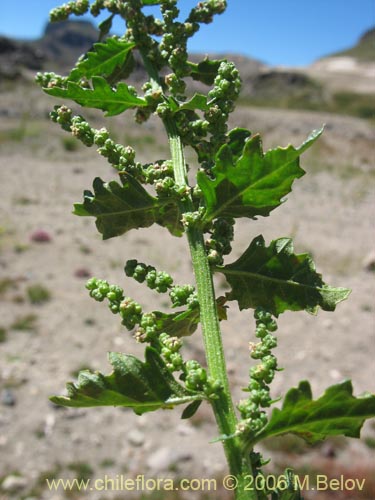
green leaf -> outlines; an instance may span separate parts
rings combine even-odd
[[[348,297],[350,290],[343,288],[334,288],[327,285],[323,282],[321,275],[316,272],[314,263],[308,254],[293,254],[293,241],[288,238],[282,238],[275,240],[267,247],[261,234],[253,240],[243,255],[234,263],[214,269],[224,274],[232,289],[226,297],[230,300],[237,300],[241,309],[262,307],[277,316],[286,310],[305,310],[311,313],[316,313],[319,307],[327,311],[333,311],[337,304]]]
[[[93,88],[87,89],[83,88],[78,84],[74,82],[68,82],[67,88],[54,87],[42,89],[48,94],[57,97],[71,99],[82,106],[100,109],[106,112],[106,116],[114,116],[130,108],[147,106],[147,101],[137,96],[131,87],[122,82],[117,85],[117,88],[112,88],[104,78],[97,76],[92,77]]]
[[[283,476],[278,476],[277,485],[278,483],[278,489],[271,494],[271,500],[303,500],[303,497],[301,495],[299,485],[299,478],[295,475],[291,469],[286,469]]]
[[[90,79],[94,76],[109,77],[115,70],[123,65],[131,51],[135,46],[135,44],[114,38],[109,38],[103,43],[97,43],[93,45],[94,50],[87,53],[85,58],[78,62],[77,66],[72,71],[68,77],[70,81],[78,81],[83,77]]]
[[[190,75],[194,80],[199,81],[207,85],[212,85],[218,73],[219,65],[225,60],[212,60],[206,59],[198,64],[196,63],[188,62],[190,69]]]
[[[146,6],[149,5],[156,5],[160,4],[161,0],[142,0],[142,4]]]
[[[375,395],[367,395],[357,398],[353,396],[353,390],[351,381],[347,380],[329,387],[319,399],[313,401],[310,384],[306,381],[302,381],[297,388],[290,389],[286,395],[281,409],[274,409],[268,423],[251,441],[250,446],[268,437],[291,433],[295,434],[311,444],[331,436],[343,435],[349,437],[360,438],[360,430],[365,420],[375,416]]]
[[[109,360],[113,368],[113,372],[105,376],[98,372],[93,372],[86,370],[79,372],[78,383],[67,383],[68,396],[54,396],[49,399],[57,405],[76,407],[113,406],[130,407],[138,415],[159,409],[170,409],[177,405],[204,399],[205,395],[189,391],[179,384],[168,370],[163,360],[153,348],[147,347],[145,353],[145,363],[133,356],[114,352],[109,353]]]
[[[73,213],[80,216],[96,216],[96,225],[99,232],[103,235],[103,240],[123,234],[132,229],[144,228],[156,223],[167,228],[174,236],[181,236],[183,229],[180,220],[180,213],[177,205],[169,200],[160,200],[150,195],[139,182],[129,175],[124,175],[123,186],[114,181],[107,183],[96,177],[93,184],[94,193],[88,191],[84,191],[84,201],[74,205],[75,209]]]
[[[156,319],[156,326],[158,331],[167,333],[168,335],[178,337],[191,336],[196,330],[200,320],[200,316],[199,307],[194,309],[187,309],[187,310],[169,314],[158,311],[152,311]]]
[[[208,110],[209,106],[207,102],[207,96],[206,96],[202,94],[195,93],[193,97],[189,100],[187,102],[181,103],[178,109],[178,111],[183,110],[190,110],[194,111],[198,109],[204,111]]]
[[[229,143],[222,146],[217,153],[212,171],[215,179],[210,179],[205,172],[198,172],[197,177],[199,185],[204,195],[206,209],[205,220],[211,220],[219,216],[226,217],[243,217],[256,218],[256,216],[266,216],[281,204],[283,199],[290,191],[294,180],[303,176],[305,172],[299,167],[299,156],[314,143],[322,133],[322,129],[313,132],[305,142],[298,148],[291,146],[269,150],[264,154],[262,148],[261,137],[257,135],[245,141],[240,139],[238,134],[229,134]]]
[[[115,16],[115,14],[111,14],[108,18],[101,22],[98,26],[100,33],[99,40],[101,41],[110,31],[112,27],[112,23]]]
[[[198,400],[194,401],[189,405],[185,408],[181,416],[181,419],[188,419],[192,417],[196,412],[199,408],[202,402],[202,400]]]

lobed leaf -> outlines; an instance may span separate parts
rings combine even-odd
[[[93,47],[94,50],[87,53],[84,59],[78,62],[77,66],[73,69],[69,76],[69,80],[77,82],[83,77],[90,79],[95,76],[108,77],[117,69],[123,65],[131,51],[135,47],[134,43],[129,42],[115,38],[109,38],[103,43],[96,43]]]
[[[51,401],[58,405],[74,407],[119,406],[131,408],[138,415],[159,409],[170,409],[177,405],[204,399],[205,395],[189,391],[179,384],[168,370],[164,362],[155,349],[147,347],[145,353],[145,363],[133,356],[114,352],[109,353],[109,360],[113,368],[113,372],[105,376],[98,372],[93,372],[86,370],[79,372],[78,383],[67,383],[68,396],[51,396]]]
[[[295,434],[311,444],[331,436],[343,435],[349,437],[360,438],[360,430],[365,420],[375,416],[375,395],[367,395],[357,398],[353,396],[353,390],[351,381],[347,380],[329,387],[319,399],[313,401],[310,383],[302,380],[297,388],[290,389],[286,395],[281,409],[274,409],[268,423],[251,441],[250,446],[268,437],[291,433]]]
[[[256,218],[256,216],[266,216],[281,204],[284,197],[290,192],[294,180],[301,177],[305,173],[299,165],[299,156],[314,143],[321,134],[323,130],[314,131],[309,137],[298,149],[290,145],[285,148],[272,149],[263,154],[261,138],[258,134],[248,140],[242,128],[242,140],[236,129],[229,134],[229,142],[220,148],[215,159],[215,165],[212,170],[215,179],[210,179],[205,172],[198,172],[197,179],[204,196],[206,209],[205,220],[209,221],[219,216],[226,217],[243,217]]]
[[[224,274],[232,289],[226,297],[230,300],[237,300],[241,310],[251,308],[262,307],[277,316],[286,310],[305,310],[311,313],[316,313],[319,307],[327,311],[333,311],[337,304],[348,297],[350,290],[343,288],[334,288],[327,285],[323,282],[321,275],[316,272],[314,263],[308,254],[294,254],[292,240],[288,238],[282,238],[275,240],[267,247],[261,234],[253,240],[243,255],[234,263],[214,269]]]
[[[102,77],[93,75],[92,80],[93,87],[87,89],[82,87],[75,82],[68,81],[67,88],[55,87],[42,89],[48,94],[57,97],[71,99],[85,107],[100,109],[106,112],[106,116],[114,116],[130,108],[141,107],[147,106],[147,101],[143,98],[138,97],[135,93],[132,88],[128,87],[125,83],[121,82],[114,88]]]
[[[180,220],[180,214],[177,204],[167,200],[160,200],[150,195],[136,179],[129,175],[124,175],[123,186],[114,181],[107,183],[96,177],[93,184],[94,193],[85,190],[83,203],[74,204],[74,215],[96,217],[96,225],[99,232],[103,235],[103,240],[123,234],[132,229],[144,228],[156,223],[167,228],[174,236],[180,236],[183,230]]]

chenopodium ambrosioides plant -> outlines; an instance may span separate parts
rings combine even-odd
[[[206,58],[197,64],[189,60],[186,43],[200,28],[226,9],[226,0],[203,0],[192,8],[186,20],[180,20],[177,0],[94,0],[76,0],[51,11],[51,21],[64,21],[70,14],[81,15],[89,11],[94,17],[107,10],[110,16],[100,24],[100,39],[66,77],[51,73],[37,74],[37,81],[49,95],[104,111],[106,116],[114,116],[133,108],[137,123],[144,123],[153,113],[162,120],[170,146],[170,159],[144,164],[137,162],[134,148],[115,143],[106,128],[94,129],[81,115],[76,115],[65,105],[55,106],[50,118],[87,146],[93,146],[118,171],[119,180],[106,182],[99,178],[94,179],[93,191],[84,191],[84,201],[75,205],[75,215],[95,217],[98,230],[105,239],[122,235],[133,229],[148,227],[156,223],[177,237],[184,235],[188,241],[196,284],[177,285],[168,273],[133,259],[125,263],[125,274],[159,293],[169,294],[172,312],[146,311],[118,286],[93,277],[86,285],[91,297],[100,302],[107,300],[112,313],[119,315],[125,328],[132,331],[137,342],[145,344],[145,360],[141,361],[129,354],[111,352],[108,358],[114,370],[109,375],[83,370],[75,383],[69,383],[67,396],[52,397],[54,403],[71,407],[114,406],[130,407],[137,414],[185,405],[181,418],[190,418],[204,401],[212,406],[230,471],[237,485],[236,499],[301,499],[291,470],[286,470],[284,487],[246,489],[250,479],[262,477],[263,458],[253,447],[267,437],[293,433],[311,443],[336,435],[358,437],[364,421],[375,414],[375,396],[354,397],[350,380],[330,387],[319,399],[313,399],[309,382],[305,381],[286,392],[282,406],[269,414],[264,410],[275,404],[270,395],[270,385],[279,367],[273,351],[277,344],[277,317],[285,311],[333,311],[338,303],[347,298],[349,290],[326,285],[308,254],[295,254],[291,238],[279,238],[267,244],[261,235],[255,238],[241,257],[229,264],[224,264],[224,256],[230,254],[236,218],[267,217],[291,191],[293,182],[305,174],[300,165],[300,156],[321,136],[322,130],[314,131],[300,147],[286,146],[263,152],[261,138],[242,128],[228,129],[228,119],[241,88],[240,76],[233,62]],[[230,393],[220,330],[220,321],[226,320],[227,304],[237,302],[240,309],[254,309],[256,342],[250,342],[250,358],[254,360],[244,398],[235,404]],[[203,335],[207,366],[184,358],[182,351],[184,337],[193,334],[200,323]],[[148,76],[140,95],[125,81],[134,69],[136,52],[140,55]],[[199,166],[194,186],[189,184],[184,153],[185,147],[194,149]],[[232,289],[224,297],[216,297],[212,277],[214,273],[222,273]],[[210,87],[207,95],[197,93],[188,97],[186,81],[189,77]],[[127,30],[122,37],[108,35],[115,15],[125,20]],[[147,7],[160,6],[160,19],[148,14]]]

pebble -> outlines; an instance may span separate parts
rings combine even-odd
[[[180,453],[177,451],[167,447],[162,447],[150,455],[146,463],[147,467],[155,473],[156,472],[167,470],[173,465],[177,464],[179,462],[183,462],[191,460],[193,458],[191,454],[187,453]]]
[[[130,444],[137,447],[143,446],[143,445],[145,441],[145,436],[143,433],[136,429],[134,429],[127,434],[127,439]]]
[[[74,275],[75,277],[80,278],[88,278],[92,276],[92,274],[89,269],[85,268],[79,268],[75,270]]]
[[[1,394],[1,403],[5,406],[15,406],[16,402],[16,399],[12,390],[7,388],[3,390]]]
[[[33,242],[42,243],[46,243],[51,242],[52,238],[50,234],[47,231],[40,229],[35,231],[31,234],[30,238]]]
[[[28,482],[26,479],[20,476],[12,475],[8,475],[3,481],[1,486],[2,490],[6,492],[13,493],[18,491],[21,490],[27,486]]]
[[[177,428],[177,433],[182,436],[188,436],[194,434],[194,430],[192,426],[188,424],[179,424]]]
[[[375,252],[370,252],[365,258],[363,261],[363,266],[366,271],[374,272],[375,270]]]

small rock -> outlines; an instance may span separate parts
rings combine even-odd
[[[194,429],[191,425],[187,424],[179,424],[177,428],[177,433],[182,436],[188,436],[194,434]]]
[[[331,369],[329,373],[329,374],[332,379],[337,381],[343,378],[342,373],[335,369]]]
[[[13,493],[19,491],[23,489],[27,486],[28,482],[26,479],[20,476],[12,475],[8,475],[3,481],[1,486],[2,490],[6,492]]]
[[[6,445],[8,441],[8,440],[7,436],[3,435],[0,435],[0,447],[2,447]]]
[[[138,447],[143,446],[143,445],[145,441],[145,435],[137,429],[133,429],[135,430],[130,431],[127,436],[128,442],[132,445]]]
[[[365,258],[363,261],[363,266],[366,271],[375,272],[375,252],[370,252]]]
[[[155,473],[160,471],[167,470],[174,466],[180,462],[185,462],[190,460],[193,458],[191,454],[187,453],[182,453],[167,447],[163,447],[151,454],[148,459],[146,463],[147,467],[151,469]]]
[[[336,456],[336,451],[332,443],[326,443],[325,442],[321,448],[321,455],[327,458],[335,458]]]
[[[11,390],[7,388],[3,390],[1,396],[1,403],[5,406],[15,406],[16,402],[16,398]]]
[[[84,268],[79,268],[75,270],[74,275],[75,277],[80,278],[87,278],[91,276],[92,276],[92,274],[88,269]]]
[[[333,321],[329,319],[327,319],[323,321],[323,327],[328,330],[332,329],[333,325]]]
[[[51,414],[47,414],[46,419],[45,417],[44,433],[46,436],[52,433],[54,427],[56,422],[55,415]]]
[[[147,466],[155,472],[168,469],[175,461],[175,452],[171,449],[166,447],[162,447],[150,455],[147,461]]]
[[[52,238],[48,232],[44,230],[40,229],[35,231],[31,234],[30,238],[33,242],[44,243],[51,242],[52,240]]]

